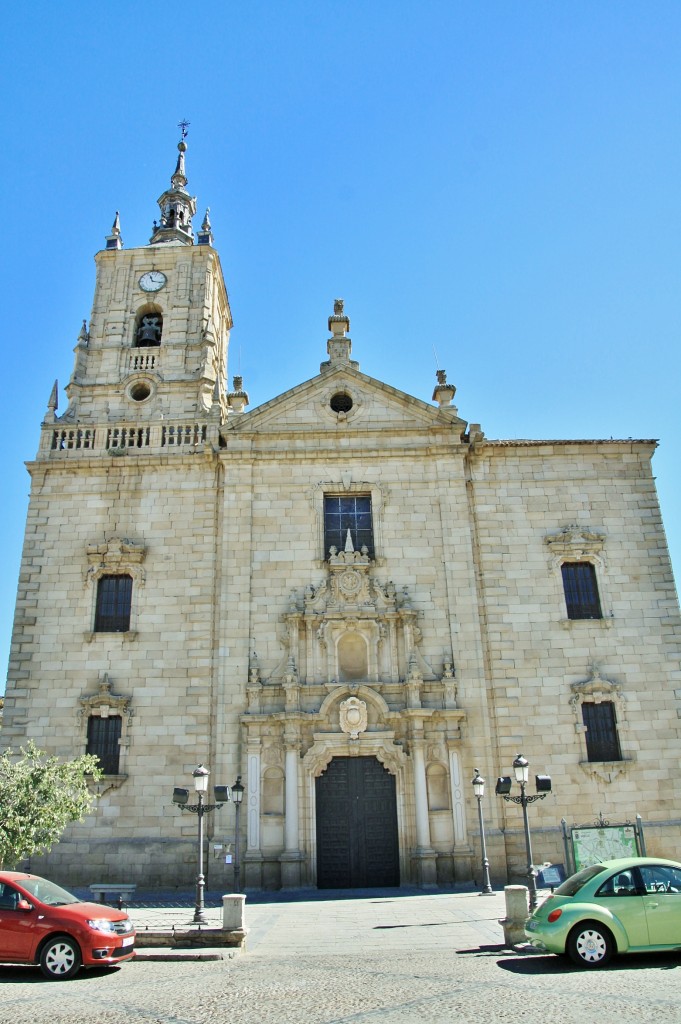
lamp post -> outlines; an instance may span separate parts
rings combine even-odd
[[[472,784],[477,801],[480,833],[481,841],[483,884],[480,895],[493,895],[493,890],[490,883],[489,868],[489,861],[487,857],[482,805],[482,800],[484,795],[485,779],[480,775],[479,770],[475,768],[475,774],[472,780]]]
[[[243,798],[244,788],[240,774],[231,789],[231,793],[235,808],[235,832],[234,855],[234,886],[235,892],[240,892],[240,873],[239,850],[240,809]]]
[[[547,775],[535,775],[536,795],[528,795],[525,790],[529,777],[529,761],[520,753],[513,762],[513,768],[516,780],[520,786],[520,796],[510,796],[512,781],[511,777],[502,777],[498,778],[495,792],[507,801],[522,805],[527,861],[527,870],[528,886],[530,897],[530,911],[534,910],[537,905],[536,869],[534,868],[527,808],[529,804],[544,798],[551,790],[551,778]]]
[[[204,897],[205,887],[204,864],[204,841],[203,818],[205,814],[220,808],[226,802],[230,799],[229,786],[215,786],[214,790],[216,802],[212,804],[205,803],[205,799],[208,789],[208,780],[210,773],[201,763],[192,773],[197,800],[196,804],[188,804],[189,793],[187,789],[175,787],[173,793],[173,801],[181,810],[196,813],[198,818],[198,868],[196,888],[196,898],[195,911],[193,919],[193,924],[206,924]]]

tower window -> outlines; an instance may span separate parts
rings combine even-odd
[[[325,495],[324,500],[324,551],[327,558],[332,545],[339,551],[345,550],[349,530],[354,551],[359,551],[366,545],[370,557],[374,558],[374,549],[371,495],[349,495],[345,496]]]
[[[584,701],[582,705],[582,713],[583,723],[586,728],[586,736],[587,756],[589,761],[615,761],[621,759],[614,704],[610,701],[602,701],[598,703]]]
[[[122,718],[117,715],[109,716],[91,715],[88,720],[88,727],[86,753],[96,755],[99,759],[101,769],[104,774],[112,775],[119,774],[120,745]]]
[[[130,622],[132,591],[132,577],[128,575],[105,575],[99,578],[98,584],[94,628],[95,632],[127,632],[130,627]]]
[[[561,567],[568,619],[601,619],[602,615],[595,566],[589,562],[564,562]]]

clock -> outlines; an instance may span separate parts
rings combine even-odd
[[[150,271],[143,274],[139,280],[139,285],[141,289],[147,292],[155,292],[163,288],[167,281],[166,275],[159,271]]]

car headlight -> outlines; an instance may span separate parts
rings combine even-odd
[[[86,922],[91,929],[109,933],[114,932],[114,923],[108,919],[90,919]]]

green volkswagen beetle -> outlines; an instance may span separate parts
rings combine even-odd
[[[535,911],[526,923],[525,930],[528,941],[537,949],[561,955],[566,954],[578,965],[591,968],[603,967],[614,954],[681,949],[681,863],[653,858],[628,858],[606,861],[584,868],[566,880]]]

